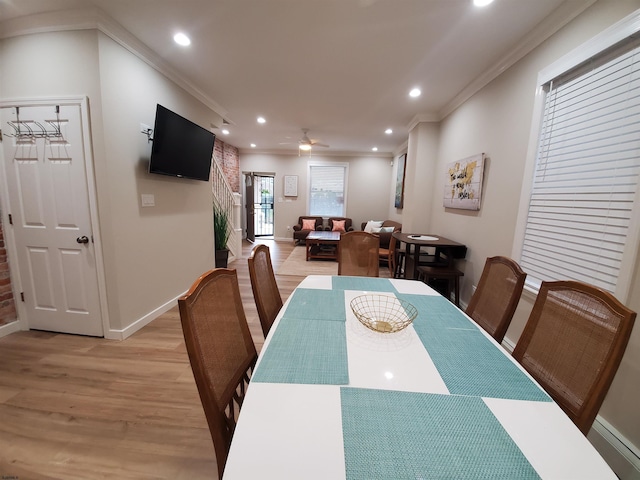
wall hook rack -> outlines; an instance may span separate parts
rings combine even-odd
[[[20,107],[16,107],[16,121],[7,121],[8,125],[13,129],[14,133],[6,133],[7,136],[16,138],[21,141],[32,141],[38,138],[56,139],[57,141],[64,140],[61,130],[61,124],[64,122],[59,119],[59,106],[56,106],[56,112],[57,120],[46,120],[48,127],[37,121],[31,120],[20,120],[19,115],[19,111]]]

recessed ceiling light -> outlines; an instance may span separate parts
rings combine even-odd
[[[222,133],[225,135],[229,135],[230,132],[228,131],[230,130],[224,129],[223,128]]]
[[[375,152],[379,150],[378,149],[377,147],[373,147],[372,150],[373,151]]]
[[[418,88],[413,88],[409,93],[410,96],[415,98],[421,95],[421,90]]]
[[[260,116],[261,117],[257,117],[257,122],[261,124],[262,124],[266,123],[266,119],[265,118]]]
[[[255,143],[251,143],[250,146],[251,148],[255,148],[256,146],[256,144]]]
[[[385,131],[385,134],[389,134],[388,135],[393,133],[393,130],[391,128],[387,128]]]
[[[173,38],[176,43],[182,46],[188,46],[192,43],[189,37],[183,33],[176,33]]]
[[[473,0],[474,5],[479,7],[483,7],[488,5],[492,3],[495,0]]]

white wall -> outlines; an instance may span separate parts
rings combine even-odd
[[[395,164],[391,165],[392,157],[368,156],[329,156],[314,152],[312,157],[295,155],[240,152],[240,172],[266,172],[275,174],[274,238],[293,239],[292,231],[286,229],[297,223],[299,216],[307,214],[308,188],[308,161],[319,162],[349,163],[346,217],[352,218],[355,228],[359,230],[362,222],[372,219],[388,219],[390,212],[389,205],[393,205],[393,194],[392,187],[395,176]],[[283,192],[283,175],[298,175],[298,197],[284,197]]]
[[[496,255],[511,255],[525,161],[531,128],[536,80],[539,71],[611,25],[640,7],[640,1],[614,1],[600,0],[577,18],[463,104],[441,123],[438,158],[435,168],[437,172],[443,172],[449,162],[483,152],[487,155],[482,204],[480,212],[446,209],[442,206],[442,188],[436,184],[431,199],[431,220],[426,229],[464,243],[468,246],[467,260],[460,263],[465,272],[462,284],[463,304],[468,300],[481,273],[486,257]],[[601,417],[614,428],[626,444],[638,454],[640,443],[640,417],[637,406],[640,401],[640,326],[636,325],[617,375],[600,412]],[[532,296],[524,294],[506,338],[511,343],[517,342],[533,304]],[[636,265],[632,292],[626,305],[633,310],[640,311],[640,266]]]
[[[2,40],[2,67],[0,71],[0,99],[41,98],[68,95],[87,95],[89,101],[99,218],[102,239],[110,328],[106,335],[116,337],[130,333],[129,327],[151,320],[147,315],[187,290],[199,275],[213,266],[213,237],[211,213],[211,189],[209,183],[151,175],[146,172],[150,146],[139,128],[141,122],[153,126],[156,103],[160,103],[205,127],[220,120],[219,116],[196,100],[137,57],[97,30],[83,30],[18,36]],[[141,209],[140,203],[140,193],[154,194],[156,207]]]

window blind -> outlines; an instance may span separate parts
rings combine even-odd
[[[633,220],[638,221],[638,206],[634,204],[640,173],[640,47],[629,42],[623,45],[545,85],[546,95],[533,184],[520,263],[528,275],[527,282],[538,286],[541,281],[571,279],[586,282],[615,293],[628,231]]]
[[[346,173],[346,165],[329,166],[321,165],[310,165],[310,182],[309,215],[330,217],[333,216],[344,216]]]

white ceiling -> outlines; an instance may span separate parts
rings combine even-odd
[[[309,136],[331,146],[322,153],[369,152],[376,145],[379,152],[394,153],[406,142],[409,127],[417,120],[438,120],[455,108],[458,103],[591,4],[595,0],[498,0],[482,9],[473,6],[472,0],[0,0],[0,21],[26,23],[17,17],[50,11],[98,7],[157,54],[231,123],[228,137],[214,130],[224,141],[245,150],[254,142],[260,151],[295,150],[303,128],[310,128]],[[186,49],[173,44],[172,35],[181,30],[190,36],[193,44]],[[407,96],[410,88],[421,87],[423,95],[415,100]],[[255,119],[261,114],[268,122],[260,126]],[[385,135],[385,128],[393,128],[393,135]]]

